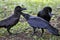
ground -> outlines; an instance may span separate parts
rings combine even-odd
[[[36,34],[32,36],[33,30],[31,28],[27,30],[24,30],[24,31],[20,32],[17,34],[16,35],[8,35],[8,33],[3,34],[3,36],[0,36],[0,40],[60,40],[60,37],[57,36],[55,36],[47,32],[46,29],[45,29],[44,35],[42,37],[40,37],[40,34],[41,34],[40,28],[39,30],[37,29],[37,33]],[[59,28],[60,25],[59,24],[60,24],[59,20],[51,20],[50,22],[52,26],[55,26],[56,28]],[[23,23],[27,21],[25,19],[23,20],[23,19],[20,22],[21,22]],[[57,26],[55,26],[57,24]],[[59,18],[58,18],[59,19]],[[57,23],[58,23],[58,24]],[[25,26],[25,25],[24,25]]]

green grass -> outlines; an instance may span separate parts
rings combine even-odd
[[[22,33],[20,32],[29,33],[27,34],[32,35],[28,32],[30,31],[31,32],[33,32],[33,30],[24,30],[29,27],[30,27],[27,22],[23,23],[19,22],[19,23],[12,27],[10,31],[13,33]],[[43,37],[33,36],[33,39],[36,40],[60,40],[60,37],[49,34],[44,33]],[[0,37],[4,36],[8,34],[6,30],[7,29],[1,28],[0,29]],[[30,35],[29,37],[31,37]],[[24,32],[25,31],[27,32]],[[39,35],[40,35],[40,34],[39,33]]]
[[[11,11],[14,11],[14,9],[18,4],[19,6],[24,7],[28,9],[26,11],[23,11],[23,12],[29,13],[29,14],[33,14],[36,15],[38,13],[38,11],[40,11],[42,8],[44,8],[45,6],[49,6],[52,7],[53,10],[53,13],[55,13],[59,15],[60,14],[60,11],[57,10],[57,7],[59,7],[60,4],[60,0],[25,0],[23,1],[23,0],[6,0],[4,1],[4,0],[0,0],[0,20],[3,20],[4,18],[9,17],[11,15]],[[30,27],[27,22],[24,22],[22,23],[20,22],[14,26],[13,26],[13,28],[10,30],[12,33],[21,33],[22,32],[25,31],[26,28]],[[49,34],[49,35],[46,34],[46,35],[43,36],[43,37],[39,38],[36,36],[33,37],[35,40],[60,40],[60,37],[54,36]],[[8,34],[7,32],[6,29],[3,28],[0,28],[0,36],[4,36],[4,34],[6,34],[6,33]],[[55,11],[57,10],[58,12]],[[24,6],[22,6],[23,4]],[[56,9],[56,10],[55,9]],[[30,12],[31,12],[31,13]],[[28,31],[27,31],[28,32]]]

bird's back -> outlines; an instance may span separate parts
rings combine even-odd
[[[10,26],[11,24],[11,26],[16,24],[18,21],[20,16],[18,17],[14,15],[13,15],[9,17],[8,18],[1,21],[0,22],[0,28],[2,25],[2,27],[6,26]]]
[[[42,28],[46,29],[51,33],[54,35],[59,36],[60,36],[58,31],[59,30],[50,25],[48,21],[45,20],[40,17],[41,18],[37,17],[30,17],[28,21],[28,23],[29,23],[31,27]]]
[[[28,21],[28,24],[29,22],[30,26],[33,26],[39,28],[48,28],[45,26],[50,26],[48,25],[49,23],[47,21],[39,17],[30,17]]]

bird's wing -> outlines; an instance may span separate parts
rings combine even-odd
[[[0,22],[0,26],[8,25],[16,23],[16,20],[17,22],[18,18],[16,18],[13,16],[9,17],[8,18],[1,21]]]
[[[28,21],[28,22],[30,25],[31,26],[37,27],[40,28],[47,28],[49,25],[49,23],[43,19],[39,17],[30,17]]]
[[[55,35],[59,36],[60,35],[58,31],[59,30],[55,28],[49,24],[50,23],[41,18],[37,17],[30,17],[28,21],[28,22],[30,25],[30,26],[34,27],[47,29],[49,32]]]

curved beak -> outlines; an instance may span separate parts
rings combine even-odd
[[[58,14],[49,13],[50,17],[54,16],[52,15],[56,15]]]
[[[28,10],[26,8],[22,8],[22,10]]]
[[[49,13],[49,16],[52,17],[54,15],[51,13]]]
[[[53,17],[51,16],[55,15],[57,14],[49,13],[50,17]]]
[[[54,15],[58,15],[56,14],[51,14]]]

